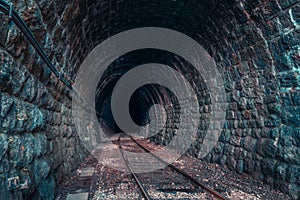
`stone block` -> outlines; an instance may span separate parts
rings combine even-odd
[[[37,82],[38,81],[31,76],[29,76],[22,87],[22,91],[21,89],[19,96],[26,101],[31,102],[36,99],[38,91]]]
[[[270,103],[272,104],[268,104],[268,110],[270,114],[280,114],[281,110],[281,104],[277,103]]]
[[[56,24],[56,20],[53,20],[53,18],[55,15],[55,7],[54,2],[49,2],[44,0],[42,1],[37,1],[38,6],[41,11],[41,13],[43,16],[44,22],[47,23],[47,27],[48,31],[54,30],[53,29],[53,28]]]
[[[31,134],[27,133],[21,136],[10,136],[9,139],[9,148],[7,152],[8,153],[8,157],[11,163],[12,163],[17,167],[21,168],[22,167],[28,166],[33,160],[35,156],[35,147],[34,138]]]
[[[288,147],[292,145],[293,139],[293,131],[292,127],[284,126],[280,129],[280,136],[279,143],[283,146]]]
[[[2,23],[0,25],[0,31],[1,29],[0,36],[0,46],[5,46],[7,36],[9,27],[9,18],[5,15],[0,13],[0,20]]]
[[[246,150],[245,152],[243,148],[239,147],[237,147],[236,149],[235,147],[234,156],[236,160],[244,160],[246,158],[247,154]]]
[[[234,111],[227,111],[226,114],[226,119],[235,119],[235,115]]]
[[[1,121],[7,116],[14,104],[14,102],[13,98],[12,98],[7,95],[3,93],[1,93],[1,114],[0,112],[1,116]]]
[[[275,178],[279,180],[284,180],[282,181],[286,180],[286,173],[287,165],[285,164],[281,164],[277,166],[275,170]]]
[[[35,181],[38,185],[39,184],[44,180],[45,180],[47,176],[48,176],[50,171],[50,167],[46,161],[44,160],[36,160],[34,164],[34,171]]]
[[[291,196],[292,199],[296,199],[299,198],[300,194],[300,189],[299,191],[300,184],[296,183],[292,183],[288,185],[288,189],[289,188],[287,195],[288,193],[290,197]]]
[[[281,15],[278,17],[281,25],[282,30],[283,29],[289,29],[293,28],[293,23],[292,23],[290,15],[288,13],[284,13],[286,14]]]
[[[7,152],[9,144],[9,139],[7,135],[2,133],[0,133],[0,161],[1,161],[3,157]]]
[[[299,25],[300,21],[300,6],[299,1],[298,3],[295,7],[291,8],[292,17],[295,23]]]
[[[295,87],[300,86],[299,73],[296,71],[288,71],[288,72],[280,74],[279,79],[282,87]]]
[[[281,123],[281,118],[279,116],[275,115],[270,115],[269,118],[267,118],[264,122],[265,127],[274,128],[274,127],[278,127]]]
[[[291,103],[292,103],[297,106],[300,106],[300,91],[296,91],[296,92],[291,93]]]
[[[37,188],[39,195],[41,199],[49,200],[53,200],[54,199],[55,189],[55,181],[53,177],[51,176],[49,177],[45,180],[40,183]]]
[[[263,157],[275,158],[276,157],[277,147],[275,141],[270,139],[260,139],[262,140],[258,141],[256,150],[258,154],[262,156]]]
[[[234,8],[233,11],[235,15],[235,16],[238,20],[239,23],[245,23],[247,20],[247,16],[245,12],[243,12],[245,11],[238,8]]]
[[[292,102],[292,97],[290,92],[283,92],[280,94],[280,98],[282,102],[283,107],[284,106],[289,106],[293,105]]]
[[[281,7],[286,8],[298,2],[298,0],[278,0],[279,3]]]
[[[283,43],[282,44],[282,40],[278,40],[277,42],[276,40],[273,42],[271,42],[270,47],[272,50],[272,52],[274,59],[276,69],[281,72],[286,71],[292,70],[293,68],[293,67],[290,63],[287,56],[286,55],[286,51],[287,51]]]
[[[227,129],[224,131],[223,131],[220,137],[220,141],[223,142],[228,142],[229,141],[231,136],[231,132]]]
[[[291,164],[299,164],[300,162],[300,150],[291,146],[287,147],[283,147],[279,146],[277,150],[277,154],[278,160]]]
[[[230,155],[233,156],[234,154],[235,148],[232,146],[228,144],[225,144],[224,150],[224,154],[226,155]]]
[[[293,133],[293,144],[298,147],[300,147],[300,128],[294,128]]]
[[[271,176],[274,177],[275,175],[275,170],[276,162],[278,161],[269,159],[264,159],[261,163],[261,169],[263,174],[267,176]]]
[[[260,2],[259,0],[255,0],[251,1],[246,1],[244,2],[244,6],[249,13],[251,11],[258,6]]]
[[[252,174],[254,170],[254,161],[252,159],[246,158],[245,161],[245,166],[244,170],[247,174],[248,173]]]
[[[242,146],[248,151],[253,152],[257,149],[256,148],[257,139],[255,139],[249,136],[248,136],[244,138],[243,139],[242,144],[243,144]]]
[[[281,114],[282,121],[285,125],[292,126],[296,126],[296,127],[300,125],[300,107],[286,106],[288,107],[283,107]]]
[[[279,5],[278,5],[276,0],[271,0],[267,2],[266,2],[263,7],[262,9],[262,13],[264,17],[266,20],[278,14],[280,10],[280,9]]]
[[[242,138],[238,136],[232,135],[230,138],[229,144],[230,143],[232,145],[236,146],[240,146],[241,144],[241,142]]]
[[[300,184],[300,166],[298,165],[289,165],[286,171],[286,177],[287,181],[291,183],[295,183]]]
[[[229,169],[234,171],[236,168],[237,161],[232,157],[227,157],[226,164]]]

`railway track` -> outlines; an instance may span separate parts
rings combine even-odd
[[[178,186],[180,184],[185,186],[189,185],[190,189],[183,188],[180,186],[181,188],[174,189],[170,188],[160,189],[161,192],[175,192],[173,191],[182,192],[195,192],[200,191],[205,192],[213,196],[215,200],[216,199],[227,200],[229,199],[223,195],[215,190],[186,173],[173,165],[166,162],[159,157],[155,155],[149,150],[137,141],[130,135],[130,140],[135,144],[134,148],[138,147],[140,152],[141,150],[154,157],[157,161],[162,163],[166,165],[169,170],[170,171],[166,171],[167,169],[160,170],[160,172],[156,172],[150,176],[156,176],[156,180],[161,178],[159,177],[168,173],[171,178],[169,181],[170,182],[174,180],[173,176],[178,176],[183,177],[180,181],[177,177],[176,181]],[[118,146],[125,164],[132,177],[138,188],[139,192],[143,199],[149,200],[153,199],[149,193],[145,185],[145,180],[149,180],[150,178],[141,173],[136,173],[133,166],[129,159],[124,153],[124,149],[127,148],[128,150],[128,145],[122,143],[121,138],[125,136],[125,134],[121,134],[118,139]],[[130,148],[133,147],[131,143]],[[178,183],[178,181],[181,182],[183,183]],[[155,182],[154,184],[159,184]],[[149,177],[149,172],[148,175]]]

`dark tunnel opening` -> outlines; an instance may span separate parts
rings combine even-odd
[[[143,86],[136,91],[135,92],[132,96],[129,103],[129,111],[133,121],[139,126],[146,126],[149,122],[149,115],[148,111],[153,104],[158,103],[159,103],[147,88],[147,86]],[[116,133],[119,133],[123,131],[118,127],[118,126],[114,119],[111,108],[111,99],[112,91],[105,96],[103,101],[101,102],[98,101],[96,107],[97,115],[99,122],[108,127],[112,131]]]
[[[194,76],[198,76],[196,70],[194,70],[192,65],[177,55],[169,52],[157,49],[143,49],[141,50],[134,51],[124,55],[112,63],[111,66],[107,68],[100,80],[97,88],[95,107],[97,117],[100,123],[110,129],[108,135],[112,137],[112,132],[119,133],[123,131],[118,126],[114,119],[111,108],[111,96],[116,83],[127,72],[137,66],[148,63],[158,63],[167,65],[172,68],[182,72],[187,76],[192,72]],[[154,104],[162,104],[168,113],[167,119],[172,123],[174,120],[175,115],[180,116],[180,106],[175,95],[169,89],[157,84],[149,84],[139,87],[132,95],[128,107],[132,120],[139,126],[144,127],[150,124],[150,115],[149,110]],[[198,91],[203,91],[205,89],[200,87],[199,83],[198,86],[193,89]],[[204,99],[200,99],[198,102],[203,103]],[[163,145],[167,143],[167,141],[162,141]],[[191,81],[192,86],[196,84]],[[169,142],[172,138],[170,135]],[[153,113],[155,118],[156,113]],[[174,135],[173,131],[171,135]]]

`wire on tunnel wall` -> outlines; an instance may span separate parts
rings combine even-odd
[[[39,55],[49,68],[60,81],[68,88],[74,92],[74,93],[78,98],[82,104],[82,106],[91,110],[92,111],[94,110],[91,105],[89,105],[76,89],[72,86],[71,82],[62,76],[61,72],[59,72],[45,52],[35,37],[30,29],[14,9],[11,3],[8,3],[3,0],[0,0],[0,11],[1,11],[9,17],[9,19],[13,21],[25,36],[30,43]]]
[[[10,4],[2,0],[0,0],[0,11],[1,11],[9,17],[9,19],[13,21],[22,32],[36,51],[44,61],[46,64],[54,74],[55,76],[59,78],[59,80],[63,82],[63,84],[67,86],[69,89],[74,90],[71,83],[62,76],[62,75],[56,68],[52,63],[49,58],[46,54],[29,28],[26,24],[21,18],[18,14],[13,8],[11,2]]]

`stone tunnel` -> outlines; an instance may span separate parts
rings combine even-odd
[[[294,200],[300,197],[300,0],[154,0],[150,1],[142,0],[67,0],[63,1],[53,0],[9,0],[12,6],[28,26],[60,74],[74,85],[83,62],[90,52],[102,42],[114,35],[132,29],[146,27],[159,27],[180,32],[200,44],[214,62],[224,84],[224,98],[227,106],[224,111],[225,121],[219,132],[220,136],[213,149],[198,162],[216,163],[240,174],[246,174],[288,195]],[[0,11],[0,105],[0,199],[55,199],[61,183],[75,173],[77,168],[90,153],[79,136],[76,122],[72,113],[73,92],[54,75],[10,17]],[[136,67],[148,63],[158,63],[167,65],[184,76],[195,92],[200,113],[195,139],[185,153],[196,157],[201,149],[201,142],[207,133],[210,121],[212,109],[211,91],[201,73],[187,60],[169,51],[150,48],[143,48],[121,55],[109,65],[96,85],[89,84],[97,90],[85,87],[95,98],[92,108],[97,114],[97,120],[111,129],[114,134],[122,131],[115,121],[111,109],[111,101],[113,89],[122,76]],[[148,84],[136,89],[129,102],[129,110],[133,121],[140,126],[146,126],[150,120],[148,111],[155,103],[164,106],[167,120],[160,132],[149,138],[157,144],[167,145],[179,129],[180,106],[175,94],[166,87],[155,84]],[[11,182],[13,177],[18,177],[18,184],[27,183],[25,188],[13,188]],[[180,85],[180,80],[175,80],[174,85]],[[186,130],[190,124],[185,124]]]

